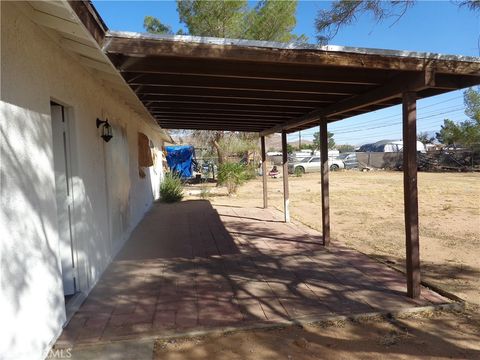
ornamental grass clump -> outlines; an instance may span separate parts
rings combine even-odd
[[[163,180],[160,186],[160,201],[167,203],[172,203],[180,201],[183,199],[183,188],[181,180],[179,176],[171,173],[166,173]]]
[[[303,173],[302,169],[300,167],[296,167],[298,168],[295,168],[294,173],[295,177],[302,177]]]
[[[245,180],[251,180],[256,178],[257,176],[257,167],[252,163],[249,164],[244,166],[245,168]]]
[[[247,170],[245,165],[237,163],[225,163],[220,165],[218,171],[218,181],[219,185],[226,185],[229,196],[237,192],[238,187],[248,179]]]

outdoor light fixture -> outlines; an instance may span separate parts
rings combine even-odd
[[[107,119],[104,121],[97,118],[96,121],[96,127],[99,128],[101,127],[102,132],[101,136],[105,142],[109,142],[113,136],[112,133],[112,128],[110,124],[108,123],[108,119]]]

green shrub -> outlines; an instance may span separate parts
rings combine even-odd
[[[239,185],[248,179],[247,171],[246,170],[246,166],[238,163],[225,163],[220,165],[218,169],[218,177],[217,177],[219,185],[226,185],[228,194],[232,194],[236,192]]]
[[[303,173],[302,169],[299,167],[297,167],[296,169],[295,167],[294,174],[297,177],[302,177]]]
[[[251,180],[256,178],[257,174],[257,166],[254,165],[256,164],[251,163],[245,166],[245,180]]]
[[[162,202],[169,203],[177,202],[183,199],[183,188],[182,183],[180,177],[176,175],[171,173],[166,173],[163,180],[160,186],[160,198]]]

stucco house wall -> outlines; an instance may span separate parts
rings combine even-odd
[[[45,31],[31,21],[12,2],[1,2],[0,183],[0,359],[40,359],[46,356],[50,346],[60,333],[66,318],[59,254],[50,100],[65,105],[70,123],[71,155],[73,190],[72,234],[77,257],[78,289],[87,294],[158,195],[158,188],[162,174],[160,151],[162,144],[160,131],[145,118],[133,111],[115,91],[107,87],[53,41]],[[145,168],[146,178],[139,177],[137,146],[138,131],[148,135],[158,160],[153,167]],[[113,127],[113,139],[105,144],[95,124],[96,118],[108,118]]]

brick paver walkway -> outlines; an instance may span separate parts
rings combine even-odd
[[[341,314],[356,314],[387,310],[391,311],[449,301],[428,289],[422,288],[422,298],[415,301],[404,296],[406,285],[403,275],[350,249],[334,247],[327,251],[320,244],[320,234],[302,227],[281,222],[282,215],[274,210],[220,206],[212,207],[208,201],[187,201],[176,204],[156,204],[142,222],[64,331],[59,341],[76,344],[145,336],[175,334],[198,330],[243,326],[300,319],[310,319]]]

